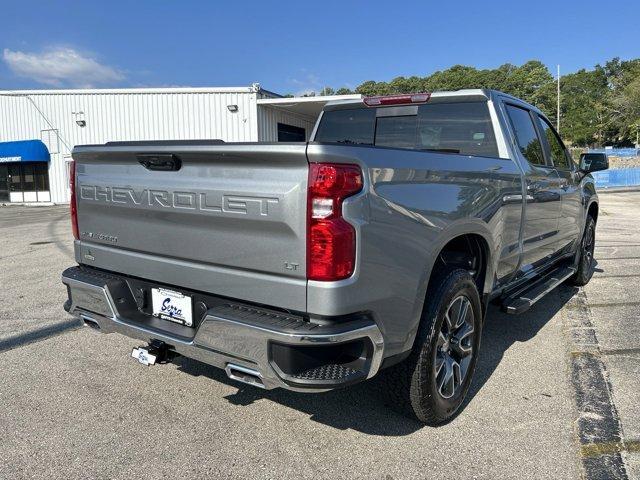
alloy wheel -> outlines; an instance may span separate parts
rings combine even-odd
[[[593,260],[594,247],[595,245],[594,230],[592,225],[589,225],[584,237],[583,244],[583,252],[584,270],[587,271],[591,267]]]
[[[448,399],[454,396],[465,380],[473,357],[474,331],[474,314],[471,302],[466,296],[460,295],[451,302],[448,307],[438,335],[436,354],[434,365],[437,390],[443,398]]]

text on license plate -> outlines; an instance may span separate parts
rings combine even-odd
[[[152,288],[152,303],[153,315],[160,318],[168,320],[188,326],[193,326],[192,315],[192,306],[191,297],[175,291],[162,288]]]

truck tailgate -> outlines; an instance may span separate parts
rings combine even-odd
[[[76,185],[80,239],[75,250],[78,262],[96,267],[192,289],[261,303],[285,305],[289,308],[303,310],[306,306],[306,202],[308,166],[304,144],[210,144],[181,142],[158,144],[135,143],[77,147],[73,152],[77,177]]]

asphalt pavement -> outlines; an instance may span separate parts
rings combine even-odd
[[[640,275],[640,193],[603,193],[598,227],[595,277],[586,288],[560,287],[521,316],[508,316],[491,306],[483,335],[481,356],[469,399],[460,415],[442,428],[424,427],[389,410],[372,381],[337,391],[319,394],[301,394],[279,390],[267,392],[229,381],[223,372],[183,357],[170,364],[143,367],[128,355],[139,342],[119,335],[102,335],[80,325],[61,309],[67,294],[59,279],[61,271],[74,263],[67,207],[0,207],[0,478],[340,478],[395,479],[418,478],[596,478],[608,469],[620,478],[640,478],[640,301],[637,292]]]

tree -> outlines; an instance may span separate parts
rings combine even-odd
[[[565,75],[561,80],[561,103],[562,107],[561,116],[561,125],[563,136],[579,146],[585,146],[602,145],[611,132],[611,119],[610,96],[606,71],[599,66],[594,70],[588,71],[583,69],[571,74]]]
[[[370,96],[382,94],[379,91],[377,82],[373,81],[374,80],[370,80],[364,82],[355,89],[356,93],[366,96]]]
[[[606,144],[625,145],[633,141],[640,121],[640,59],[624,60],[615,57],[603,66],[598,65],[592,70],[583,70],[561,77],[561,127],[563,138],[569,143],[581,146],[601,146]],[[555,123],[557,96],[555,79],[546,66],[538,60],[531,60],[519,66],[507,63],[493,69],[479,69],[463,65],[456,65],[424,77],[414,76],[409,77],[399,76],[388,82],[365,81],[355,88],[356,93],[366,96],[473,88],[483,88],[499,90],[522,99],[538,107]],[[351,94],[355,91],[343,87],[337,90],[335,94]],[[325,88],[319,94],[329,94],[333,89]]]
[[[640,75],[621,88],[619,93],[615,94],[612,100],[614,115],[619,124],[619,138],[622,143],[635,143],[638,139],[637,134],[640,127]]]
[[[335,94],[335,90],[333,88],[329,87],[324,87],[319,93],[320,96],[324,96],[333,95]]]

